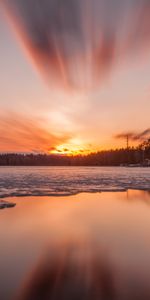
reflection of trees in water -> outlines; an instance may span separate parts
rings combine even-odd
[[[131,201],[134,202],[141,201],[145,203],[146,204],[150,205],[150,191],[143,190],[139,191],[141,190],[127,190],[126,192],[126,196],[125,200],[129,201],[130,203]]]
[[[57,300],[121,300],[146,300],[150,299],[150,292],[145,288],[140,288],[136,282],[136,278],[130,278],[130,271],[129,274],[129,278],[124,286],[121,282],[121,275],[116,268],[114,268],[106,253],[100,251],[97,247],[93,247],[94,251],[87,244],[85,245],[77,243],[72,245],[63,246],[54,248],[52,252],[45,255],[28,277],[19,295],[15,300],[46,300],[50,299]]]

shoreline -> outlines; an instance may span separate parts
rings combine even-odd
[[[70,193],[65,192],[57,193],[37,193],[21,194],[13,194],[0,196],[0,202],[4,200],[3,199],[15,198],[30,197],[57,197],[55,198],[64,197],[68,197],[83,194],[92,194],[109,193],[113,193],[133,191],[137,191],[150,192],[150,188],[134,188],[128,187],[130,188],[114,188],[102,189],[95,191],[82,191]]]
[[[42,194],[34,195],[36,194],[30,195],[32,194],[24,195],[17,195],[2,197],[0,197],[0,211],[1,209],[10,208],[14,208],[17,204],[16,202],[12,202],[11,199],[15,199],[16,197],[16,201],[18,199],[30,198],[32,199],[34,197],[39,199],[41,198],[45,198],[50,197],[50,199],[56,198],[57,199],[67,197],[67,198],[71,197],[85,194],[90,195],[95,194],[93,195],[100,194],[107,194],[111,193],[115,194],[119,193],[137,192],[145,192],[149,193],[150,191],[150,189],[133,189],[129,188],[131,189],[107,189],[109,190],[105,189],[100,191],[91,192],[87,191],[85,192],[81,192],[69,194]],[[6,200],[3,200],[4,199]]]
[[[15,207],[16,205],[16,203],[6,201],[2,200],[0,200],[0,209],[11,208]]]

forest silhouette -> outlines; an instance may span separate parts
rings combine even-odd
[[[144,142],[136,147],[132,147],[116,149],[105,150],[85,155],[84,154],[72,155],[59,154],[25,153],[0,153],[0,166],[111,166],[130,165],[134,165],[145,166],[149,165],[150,155],[150,138],[148,140]]]

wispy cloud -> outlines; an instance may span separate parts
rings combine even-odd
[[[133,141],[142,141],[147,139],[150,138],[150,128],[147,128],[147,129],[143,131],[138,133],[133,131],[125,132],[120,133],[116,135],[115,136],[116,139],[124,139],[128,138]]]
[[[35,119],[31,119],[26,117],[15,114],[2,114],[0,120],[0,151],[12,152],[48,152],[52,147],[54,148],[68,141],[70,137],[66,135],[60,135],[58,136],[52,133],[50,128],[46,129],[40,124],[39,120]]]
[[[82,88],[100,84],[100,82],[119,60],[132,53],[135,53],[144,49],[150,45],[150,4],[148,0],[138,1],[130,0],[126,1],[122,0],[112,0],[108,1],[104,0],[64,0],[60,1],[56,0],[48,0],[44,1],[38,0],[2,0],[8,16],[15,29],[18,34],[19,38],[35,66],[42,76],[48,80],[49,84],[58,84],[66,88]]]

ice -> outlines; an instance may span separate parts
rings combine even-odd
[[[14,203],[1,200],[0,201],[0,209],[9,208],[11,208],[15,206],[17,204]]]
[[[66,196],[83,192],[90,192],[115,191],[124,191],[129,189],[150,190],[150,168],[139,168],[117,167],[0,167],[0,198],[4,198],[12,196]]]

